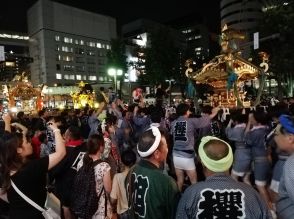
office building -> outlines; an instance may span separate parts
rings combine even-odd
[[[111,17],[90,12],[48,0],[39,0],[27,11],[28,27],[28,32],[30,39],[29,49],[30,55],[34,60],[31,66],[31,79],[34,85],[43,84],[50,86],[54,84],[61,85],[71,85],[76,84],[80,81],[95,83],[103,83],[111,80],[109,77],[105,68],[107,51],[110,49],[110,40],[116,37],[116,20]]]
[[[34,61],[29,55],[29,37],[24,33],[20,33],[4,31],[0,31],[0,44],[1,48],[0,50],[1,54],[0,63],[0,81],[5,83],[12,81],[15,75],[24,73],[29,79],[30,75],[30,64]]]

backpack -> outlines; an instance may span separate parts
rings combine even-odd
[[[87,154],[84,156],[84,162],[82,167],[78,171],[75,177],[73,187],[73,191],[71,199],[71,209],[75,215],[79,218],[84,219],[90,219],[96,212],[98,208],[98,204],[101,196],[104,190],[104,186],[100,192],[98,196],[96,190],[96,185],[95,172],[94,167],[100,163],[105,161],[100,159],[94,162]]]

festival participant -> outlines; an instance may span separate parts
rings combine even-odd
[[[270,197],[269,192],[267,189],[267,183],[269,179],[269,175],[271,168],[270,163],[268,157],[269,152],[265,145],[265,138],[269,131],[268,122],[268,118],[264,111],[255,111],[249,114],[247,126],[245,132],[245,137],[244,139],[246,143],[247,147],[251,149],[252,159],[253,164],[254,168],[254,174],[255,184],[261,196],[267,204],[272,211],[273,215],[274,213],[273,204]]]
[[[257,192],[252,187],[240,182],[237,182],[230,177],[229,170],[233,162],[233,153],[229,144],[218,138],[210,136],[207,136],[202,138],[198,151],[201,162],[203,165],[206,178],[205,182],[199,182],[187,188],[179,203],[177,211],[176,218],[186,219],[199,218],[237,218],[260,219],[266,219],[271,217],[266,205]]]
[[[112,205],[118,207],[116,207],[119,218],[120,219],[129,219],[128,208],[128,202],[126,194],[125,185],[125,183],[126,177],[130,169],[136,162],[136,154],[134,151],[130,150],[125,150],[127,151],[122,152],[121,159],[122,157],[123,169],[124,167],[123,172],[115,174],[113,179],[112,188],[110,195]]]
[[[43,218],[42,213],[27,202],[19,195],[13,187],[12,182],[23,193],[39,205],[43,207],[46,199],[46,181],[47,171],[51,169],[60,162],[66,153],[64,143],[60,131],[54,122],[47,126],[54,132],[56,143],[56,151],[48,156],[43,158],[30,161],[28,158],[32,153],[32,146],[23,129],[21,133],[11,133],[11,118],[8,114],[3,117],[6,133],[2,137],[0,145],[1,145],[0,156],[0,188],[1,186],[0,194],[1,198],[6,196],[10,206],[9,218],[13,219],[24,218],[35,218],[33,219]]]
[[[251,185],[250,179],[251,165],[251,148],[247,147],[244,140],[245,135],[246,123],[246,115],[242,114],[240,113],[242,112],[236,112],[236,113],[232,115],[232,117],[227,126],[225,132],[226,130],[226,135],[229,140],[234,143],[235,148],[233,168],[232,167],[231,176],[237,181],[238,181],[240,176],[245,184]]]
[[[168,151],[165,135],[164,137],[157,127],[151,127],[151,128],[143,132],[139,140],[138,147],[137,145],[138,152],[141,158],[140,162],[131,170],[127,177],[126,184],[127,182],[127,194],[131,218],[143,218],[154,219],[165,218],[174,219],[176,208],[178,202],[179,192],[175,182],[172,178],[162,173],[160,169],[161,163],[165,161]]]
[[[196,155],[194,148],[195,146],[195,130],[201,128],[209,126],[212,118],[218,113],[219,107],[212,109],[212,114],[204,116],[200,118],[189,118],[190,114],[190,106],[187,104],[179,104],[176,110],[178,117],[171,125],[171,133],[173,136],[174,147],[173,148],[173,160],[176,174],[177,178],[177,186],[181,192],[184,180],[184,174],[187,174],[192,184],[197,183],[197,176],[195,162],[194,160]]]
[[[282,175],[279,186],[279,197],[277,203],[277,214],[279,219],[285,219],[294,218],[294,192],[293,188],[294,182],[294,173],[293,169],[294,163],[294,118],[286,115],[282,115],[279,119],[280,123],[277,127],[275,132],[275,136],[274,138],[279,148],[284,151],[285,151],[292,155],[286,160],[284,167]]]
[[[63,213],[65,219],[70,219],[74,217],[70,211],[71,199],[71,194],[73,190],[72,187],[74,183],[74,179],[76,175],[77,169],[77,165],[81,158],[81,155],[85,153],[86,147],[83,141],[79,128],[75,126],[70,126],[66,131],[64,135],[66,148],[66,155],[59,164],[54,167],[50,172],[51,176],[55,179],[55,185],[57,197],[61,200],[60,201]]]

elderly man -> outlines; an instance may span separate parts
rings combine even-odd
[[[283,171],[279,186],[279,197],[277,203],[277,213],[279,219],[287,219],[294,218],[294,191],[293,187],[294,183],[294,168],[293,170],[294,164],[294,118],[287,115],[282,115],[279,118],[280,125],[279,123],[275,131],[275,136],[274,138],[280,150],[287,152],[292,155],[288,158],[284,165]]]
[[[179,197],[179,191],[174,180],[161,172],[160,166],[165,161],[168,151],[168,149],[165,136],[161,133],[157,127],[152,126],[151,128],[143,132],[139,139],[137,149],[140,156],[141,160],[129,173],[126,181],[127,185],[127,190],[130,213],[131,218],[136,219],[142,218],[155,219],[164,218],[173,219],[175,215],[177,205]]]
[[[186,219],[187,218],[209,219],[216,218],[236,218],[261,219],[272,218],[265,204],[256,191],[251,187],[241,182],[237,182],[230,177],[229,170],[233,162],[233,154],[230,145],[224,141],[215,137],[207,136],[202,138],[198,151],[201,161],[203,165],[206,178],[206,182],[200,182],[189,187],[185,192],[180,201],[177,211],[176,218]]]

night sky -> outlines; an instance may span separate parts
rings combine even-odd
[[[219,0],[169,0],[147,0],[143,1],[135,0],[78,0],[55,0],[56,1],[68,5],[98,13],[111,16],[117,19],[118,31],[121,25],[139,18],[145,18],[160,22],[166,22],[187,15],[195,14],[195,20],[197,16],[202,15],[207,25],[212,32],[219,31]],[[23,32],[27,32],[26,16],[26,12],[29,7],[34,4],[37,0],[4,0],[1,2],[0,13],[0,31],[6,30]]]

